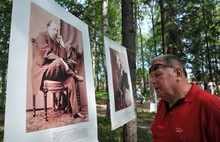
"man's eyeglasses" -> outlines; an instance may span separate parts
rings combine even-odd
[[[171,66],[169,66],[162,64],[153,64],[149,69],[149,73],[151,73],[151,72],[156,70],[160,68],[166,67],[170,67],[171,69]]]

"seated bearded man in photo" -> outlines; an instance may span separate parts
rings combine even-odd
[[[79,113],[79,108],[77,100],[77,98],[75,90],[75,80],[82,81],[84,81],[82,77],[77,75],[74,71],[70,69],[68,65],[65,61],[67,61],[67,54],[64,43],[62,38],[58,33],[58,28],[54,21],[50,21],[47,25],[47,31],[39,33],[35,40],[34,45],[34,51],[32,69],[32,79],[33,91],[36,96],[38,92],[43,90],[44,80],[61,81],[62,81],[65,87],[68,87],[68,94],[70,95],[71,111],[72,115],[75,116],[84,117],[83,115]],[[60,101],[58,98],[58,106],[59,108]]]

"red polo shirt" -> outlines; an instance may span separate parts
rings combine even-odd
[[[154,121],[151,127],[154,142],[220,142],[220,99],[217,97],[203,90],[197,86],[193,82],[192,86],[187,95],[182,102],[181,102],[168,112],[166,110],[166,102],[162,99],[159,101],[158,108]]]

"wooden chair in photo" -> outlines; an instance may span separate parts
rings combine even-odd
[[[61,93],[67,95],[68,100],[69,99],[68,92],[68,88],[64,86],[63,82],[59,81],[45,80],[44,79],[43,85],[44,101],[44,116],[46,121],[48,121],[47,114],[47,95],[49,94],[53,94],[53,110],[56,111],[55,104],[56,106],[56,94],[60,94]],[[36,114],[36,95],[33,95],[33,115],[35,118]],[[67,107],[69,107],[69,101],[66,102],[68,102]],[[66,109],[63,106],[61,107],[64,109]]]

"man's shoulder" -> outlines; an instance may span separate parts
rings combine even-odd
[[[44,40],[49,40],[50,38],[49,33],[46,31],[42,32],[41,32],[37,35],[36,40],[38,42]]]
[[[215,107],[220,110],[220,98],[216,96],[205,91],[202,92],[202,93],[198,95],[198,99],[200,100],[203,105],[206,105]]]
[[[42,31],[44,32],[40,32],[37,37],[42,37],[40,36],[48,37],[49,35],[50,34],[46,31]]]
[[[41,32],[42,36],[43,35],[49,36],[49,33],[46,31]]]

